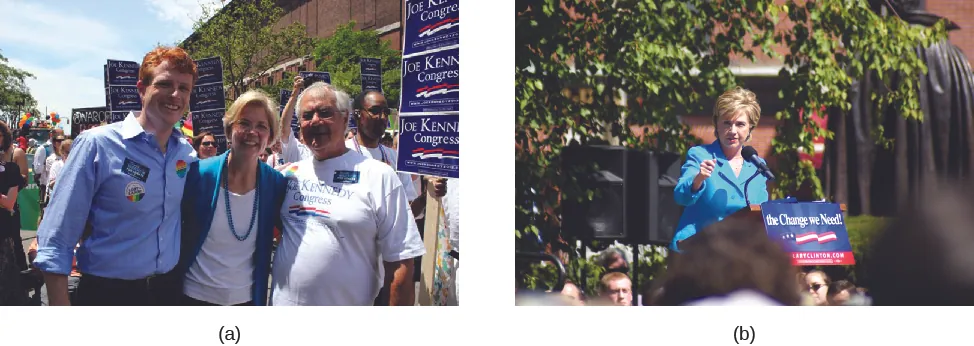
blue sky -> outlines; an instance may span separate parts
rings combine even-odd
[[[0,53],[9,59],[9,64],[33,73],[37,77],[26,82],[39,104],[39,110],[55,111],[62,115],[70,114],[72,108],[104,106],[103,67],[107,59],[141,62],[143,55],[158,44],[172,45],[181,41],[191,33],[193,20],[201,16],[201,3],[208,6],[223,6],[220,0],[114,0],[106,1],[0,0]]]

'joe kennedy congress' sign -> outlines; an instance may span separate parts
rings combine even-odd
[[[845,218],[838,204],[817,202],[801,203],[781,203],[769,202],[761,205],[763,221],[769,236],[780,243],[785,251],[790,253],[793,265],[805,266],[810,265],[851,265],[855,264],[852,250],[845,224]]]
[[[444,177],[459,178],[459,122],[458,115],[416,115],[407,117],[400,117],[400,126],[399,153],[397,165],[397,170],[414,173]]]
[[[459,5],[458,0],[406,0],[407,11],[406,18],[404,56],[443,47],[459,45]]]
[[[403,59],[401,96],[402,100],[400,112],[405,113],[434,112],[459,112],[459,48],[454,48],[441,51]]]

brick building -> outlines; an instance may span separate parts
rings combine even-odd
[[[757,62],[753,63],[741,58],[731,59],[732,68],[737,76],[741,77],[744,86],[755,92],[762,107],[762,116],[758,127],[753,134],[751,143],[762,157],[767,158],[770,164],[774,165],[774,159],[771,155],[771,143],[776,133],[776,127],[779,123],[774,117],[775,113],[783,108],[784,104],[777,98],[780,82],[777,76],[782,64],[778,61],[767,58],[759,53]],[[921,7],[925,6],[927,12],[947,18],[960,28],[949,33],[949,41],[960,48],[972,63],[974,63],[974,1],[966,0],[926,0],[919,2]],[[691,133],[709,143],[716,139],[710,113],[684,116],[684,122],[691,126]],[[816,144],[816,150],[819,155],[824,149],[824,140],[820,144]],[[713,101],[704,101],[712,103],[706,105],[705,109],[711,109]],[[780,49],[779,53],[786,52]]]
[[[404,20],[401,0],[274,0],[285,12],[284,16],[275,24],[274,29],[280,29],[297,22],[305,26],[308,36],[314,38],[326,38],[332,35],[339,25],[347,23],[352,20],[356,21],[355,30],[378,30],[381,39],[390,42],[390,47],[401,51],[401,37]],[[308,56],[303,57],[292,57],[281,62],[257,80],[253,81],[245,79],[249,86],[259,86],[278,83],[283,77],[283,72],[315,71],[314,61]],[[227,9],[242,1],[256,1],[254,0],[231,0],[225,6],[217,15],[225,13]],[[195,37],[191,35],[184,42],[192,41]]]

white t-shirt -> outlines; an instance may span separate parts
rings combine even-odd
[[[313,158],[289,165],[284,171],[287,181],[287,191],[281,213],[284,229],[273,263],[272,305],[326,305],[367,306],[372,304],[380,289],[380,256],[390,262],[415,258],[424,254],[425,249],[410,211],[402,184],[391,167],[376,160],[372,160],[352,150],[348,150],[343,155],[319,162]]]
[[[242,237],[246,234],[252,218],[254,225],[249,234],[243,241],[238,240],[230,230],[226,212],[225,191],[221,186],[218,193],[216,206],[209,231],[195,262],[190,268],[184,281],[183,294],[198,300],[226,306],[244,303],[252,300],[253,273],[254,269],[253,256],[256,245],[258,218],[253,212],[253,204],[256,197],[255,189],[243,195],[230,192],[230,204],[235,233]]]
[[[48,172],[48,176],[45,185],[51,188],[51,184],[56,182],[56,179],[60,172],[63,168],[64,164],[64,160],[59,157],[54,157],[53,161],[49,158],[46,163]],[[53,197],[53,189],[48,189],[48,200],[51,200]]]
[[[347,148],[357,151],[367,157],[384,162],[389,165],[395,170],[397,169],[398,155],[396,150],[381,144],[375,148],[369,148],[360,145],[357,148],[355,144],[356,138],[347,139],[345,143]],[[412,179],[412,175],[407,173],[397,173],[403,186],[407,187],[406,190],[407,200],[411,202],[419,196],[416,190]]]
[[[299,142],[295,137],[293,131],[287,131],[287,138],[282,139],[281,157],[284,161],[284,164],[288,164],[302,161],[303,160],[313,158],[313,154],[305,144]],[[275,168],[281,165],[275,164]]]
[[[459,239],[460,201],[460,185],[459,179],[451,178],[447,178],[447,190],[446,194],[442,199],[442,206],[444,210],[445,220],[445,227],[449,235],[449,242],[454,250],[459,251]]]

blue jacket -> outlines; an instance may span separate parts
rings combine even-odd
[[[195,261],[207,237],[217,203],[224,161],[228,152],[221,155],[196,162],[190,166],[185,186],[182,207],[183,216],[179,268],[183,278]],[[286,180],[282,174],[263,162],[259,162],[259,174],[257,184],[260,196],[258,215],[258,223],[256,227],[256,247],[254,255],[254,267],[253,304],[259,306],[267,305],[268,280],[270,269],[274,227],[280,223],[280,210],[286,190]]]
[[[674,190],[674,196],[677,203],[686,207],[679,221],[671,246],[672,250],[679,252],[678,242],[687,239],[706,227],[747,206],[744,192],[745,182],[756,174],[749,184],[747,197],[751,204],[760,204],[768,201],[767,178],[759,174],[755,165],[745,161],[739,176],[735,175],[717,140],[710,144],[692,147],[688,152],[686,160],[681,169],[681,176]],[[692,192],[693,180],[698,173],[701,161],[716,159],[717,163],[715,170],[703,183],[699,191]]]

